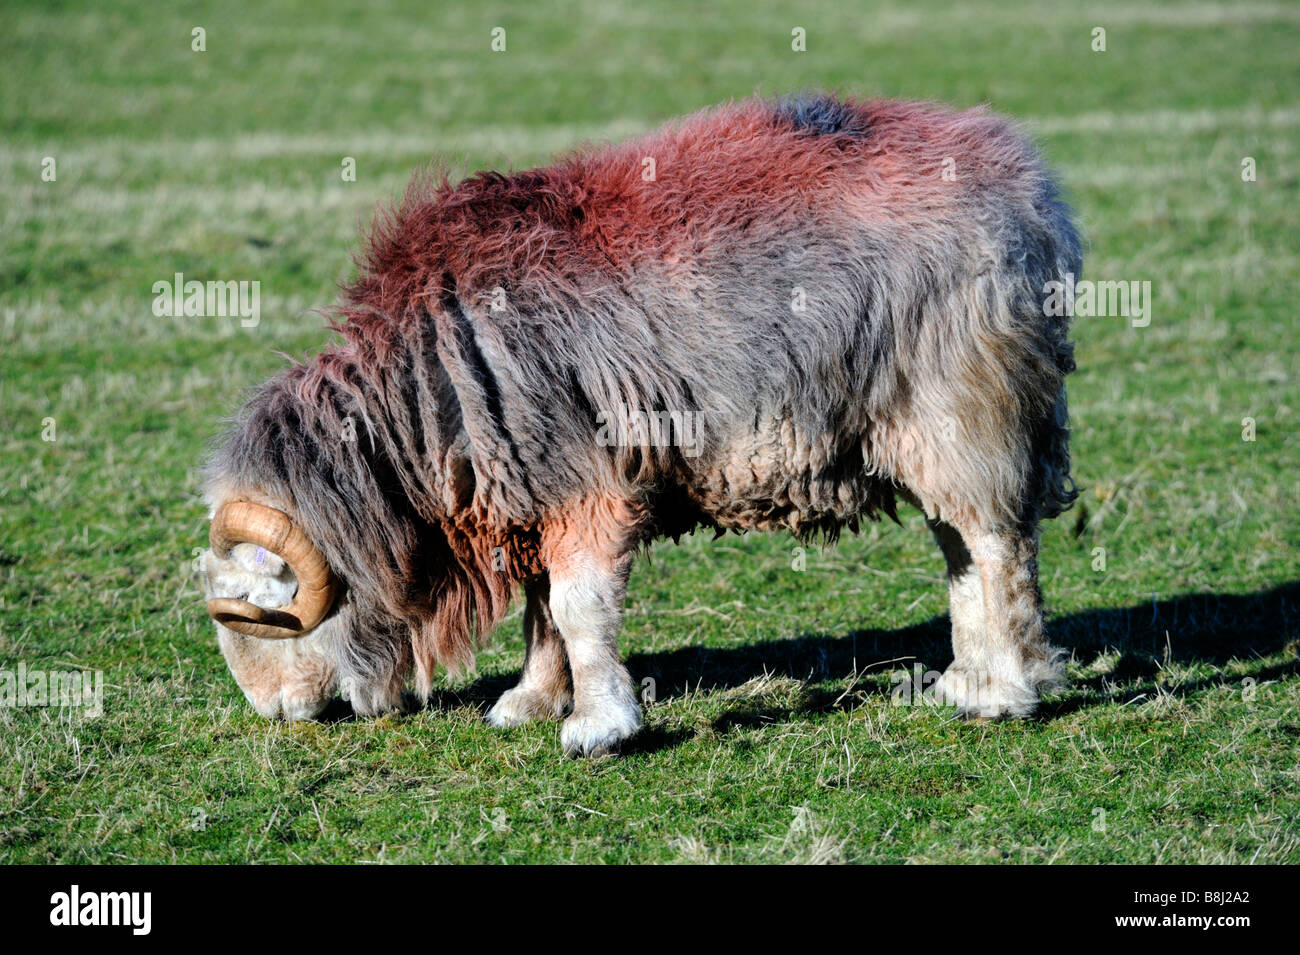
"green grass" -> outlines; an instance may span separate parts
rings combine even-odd
[[[125,1],[8,3],[0,18],[0,666],[104,671],[104,715],[0,707],[0,861],[863,861],[1300,862],[1299,538],[1295,495],[1300,206],[1300,13],[1284,4],[1025,5],[987,1],[864,9],[830,0],[769,7],[750,3],[638,5],[614,14],[605,3],[433,5],[411,1],[380,17],[321,3],[201,4],[185,13]],[[720,99],[810,86],[992,106],[1028,122],[1058,168],[1087,233],[1090,277],[1152,281],[1156,310],[1147,329],[1116,319],[1079,319],[1071,399],[1081,505],[1045,529],[1042,568],[1055,641],[1072,650],[1071,685],[1032,722],[960,723],[945,710],[891,706],[889,672],[917,661],[937,669],[948,661],[942,564],[916,516],[868,530],[792,570],[792,540],[757,536],[659,546],[634,572],[623,644],[635,679],[656,681],[643,738],[619,760],[566,761],[551,723],[502,734],[481,724],[482,708],[515,678],[523,656],[517,611],[471,677],[443,687],[427,711],[370,722],[270,725],[255,717],[224,668],[189,569],[207,531],[193,470],[226,414],[289,353],[313,352],[329,339],[316,313],[350,271],[357,227],[436,152],[462,168],[532,165],[583,139],[625,136]],[[190,278],[260,280],[263,322],[153,317],[151,284],[180,270]],[[489,52],[489,30],[507,27],[507,53]],[[808,30],[808,53],[790,52],[792,27]],[[341,157],[357,158],[357,182],[340,180]],[[1092,27],[1107,28],[1107,52],[1090,51]],[[207,52],[190,51],[192,27],[207,29]],[[1241,181],[1244,156],[1256,158],[1258,182]],[[40,180],[44,156],[57,159],[57,181]],[[1242,441],[1242,418],[1256,419],[1257,440]]]

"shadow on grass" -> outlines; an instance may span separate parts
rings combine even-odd
[[[1091,610],[1051,617],[1048,624],[1051,641],[1085,665],[1103,652],[1118,657],[1105,675],[1070,683],[1073,691],[1119,684],[1138,684],[1138,693],[1155,691],[1154,680],[1166,663],[1222,665],[1232,661],[1272,656],[1300,637],[1300,582],[1291,582],[1266,591],[1242,595],[1198,593],[1126,607]],[[738,687],[766,672],[816,683],[848,676],[856,669],[880,674],[910,668],[917,662],[927,669],[942,670],[952,661],[949,624],[946,614],[921,624],[893,630],[857,630],[844,635],[808,634],[791,639],[723,647],[692,647],[652,654],[634,654],[627,662],[634,679],[654,678],[660,700],[699,690],[718,690]],[[1300,670],[1300,664],[1293,662],[1270,667],[1262,664],[1251,675],[1268,679]],[[1216,678],[1180,684],[1175,695],[1222,682]]]
[[[1048,621],[1052,640],[1085,666],[1103,653],[1112,657],[1106,673],[1072,681],[1066,693],[1043,704],[1037,718],[1049,721],[1078,710],[1107,703],[1137,702],[1159,692],[1180,698],[1229,681],[1221,672],[1179,682],[1158,683],[1160,673],[1168,664],[1222,666],[1233,660],[1243,663],[1231,677],[1234,686],[1247,675],[1260,683],[1300,672],[1300,661],[1263,662],[1300,638],[1300,582],[1292,582],[1262,592],[1240,595],[1197,593],[1120,608],[1090,610],[1055,616]],[[742,699],[711,721],[712,732],[784,722],[812,713],[853,709],[865,696],[890,694],[894,684],[876,677],[920,665],[923,669],[942,671],[952,660],[947,616],[904,628],[856,630],[842,635],[812,633],[789,639],[721,647],[702,646],[631,655],[626,662],[636,684],[652,678],[659,702],[692,693],[727,691],[767,675],[793,678],[806,684],[790,705],[773,706],[758,693],[752,703]],[[442,690],[428,704],[433,708],[473,703],[485,709],[518,680],[517,673],[482,678],[458,691]],[[649,727],[624,751],[649,752],[676,746],[695,735],[691,731]],[[856,670],[866,677],[847,693],[842,686],[819,686],[851,676]]]

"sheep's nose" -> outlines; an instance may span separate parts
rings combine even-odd
[[[256,697],[246,691],[245,696],[260,716],[270,720],[278,720],[283,718],[282,701],[281,703],[282,693],[278,689],[274,694],[269,694],[261,698]]]

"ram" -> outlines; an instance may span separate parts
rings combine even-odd
[[[954,660],[935,687],[936,697],[978,716],[1027,716],[1060,673],[1060,654],[1046,642],[1037,576],[1038,524],[1072,502],[1064,378],[1074,367],[1066,316],[1046,314],[1043,289],[1081,271],[1080,242],[1051,176],[1023,135],[989,111],[804,95],[772,101],[755,99],[706,110],[633,142],[588,148],[537,171],[476,174],[456,184],[417,177],[400,204],[378,216],[332,323],[343,340],[260,387],[208,464],[206,490],[212,525],[203,583],[222,651],[247,699],[266,717],[312,718],[338,694],[363,715],[399,708],[408,687],[427,697],[438,668],[463,669],[522,589],[527,649],[521,678],[486,715],[497,727],[559,717],[566,752],[593,755],[614,751],[640,727],[639,704],[616,641],[633,556],[650,541],[704,527],[718,532],[779,529],[831,538],[907,503],[922,509],[947,562]]]

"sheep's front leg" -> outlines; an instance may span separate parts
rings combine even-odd
[[[550,580],[544,575],[525,585],[526,604],[524,618],[526,657],[519,683],[501,696],[485,717],[488,723],[499,728],[513,727],[533,720],[563,718],[572,709],[572,689],[569,667],[562,639],[550,613]]]
[[[543,549],[551,579],[550,610],[565,647],[573,682],[573,710],[562,726],[561,741],[567,753],[573,756],[598,756],[612,753],[641,727],[641,713],[630,675],[620,660],[617,639],[632,556],[629,529],[605,510],[594,520],[569,522],[544,541]]]

